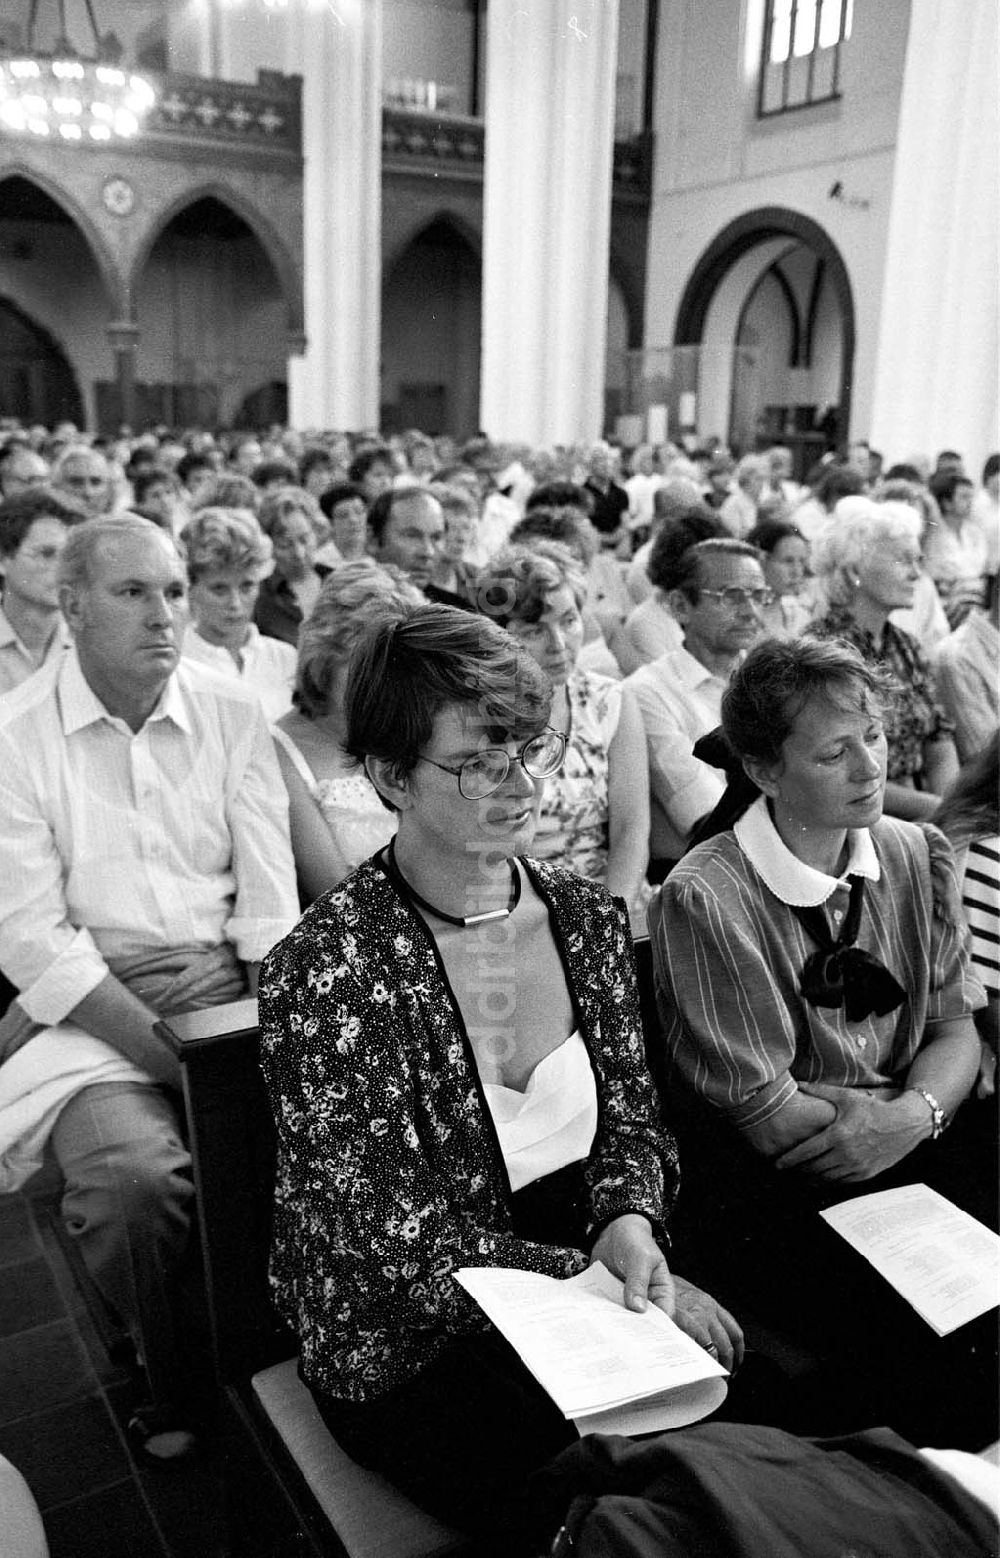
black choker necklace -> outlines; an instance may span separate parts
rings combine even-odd
[[[521,875],[515,863],[510,861],[512,878],[510,895],[506,907],[468,916],[457,916],[442,910],[423,898],[403,876],[395,856],[394,839],[388,846],[387,861],[391,878],[404,895],[426,911],[445,922],[463,928],[508,918],[517,906],[521,895]]]

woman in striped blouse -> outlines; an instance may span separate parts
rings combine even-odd
[[[691,1102],[694,1125],[685,1160],[703,1228],[715,1221],[720,1262],[744,1300],[825,1352],[842,1340],[844,1357],[861,1360],[885,1419],[906,1429],[914,1384],[886,1398],[875,1387],[876,1370],[899,1361],[896,1341],[908,1325],[887,1285],[855,1271],[817,1215],[820,1207],[871,1191],[922,1180],[996,1227],[995,1102],[970,1100],[980,1062],[974,1015],[985,996],[969,965],[953,856],[938,828],[881,817],[886,779],[885,676],[848,644],[802,639],[758,644],[735,674],[723,699],[723,730],[743,775],[720,804],[720,831],[691,850],[665,884],[650,916],[670,1081]],[[972,1429],[963,1414],[972,1398],[957,1392],[952,1432],[984,1437],[984,1422],[996,1429],[996,1399],[985,1401]],[[960,1377],[962,1360],[928,1334],[913,1341],[925,1369],[948,1354],[943,1380]],[[849,1318],[852,1293],[865,1323]],[[975,1378],[990,1381],[980,1353]]]

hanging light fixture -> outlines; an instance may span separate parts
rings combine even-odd
[[[149,79],[121,68],[122,47],[114,34],[100,35],[91,0],[82,0],[91,32],[92,53],[82,55],[68,38],[66,23],[66,0],[56,0],[60,30],[51,53],[41,53],[35,45],[40,0],[31,0],[24,51],[0,53],[0,130],[71,144],[97,144],[130,139],[138,134],[144,118],[157,99]]]

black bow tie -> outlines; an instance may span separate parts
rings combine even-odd
[[[792,906],[795,914],[820,949],[805,960],[800,977],[800,995],[813,1006],[828,1008],[844,1007],[848,1023],[860,1022],[872,1014],[881,1016],[901,1005],[907,993],[883,963],[869,953],[854,946],[860,925],[865,883],[862,876],[852,876],[849,906],[840,935],[834,941],[821,909]]]

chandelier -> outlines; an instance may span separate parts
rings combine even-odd
[[[66,26],[66,0],[57,0],[58,32],[52,52],[43,52],[34,46],[40,0],[31,0],[25,50],[16,52],[0,51],[0,130],[62,142],[100,144],[134,137],[140,130],[143,118],[157,100],[153,87],[146,77],[121,69],[122,46],[113,34],[100,35],[91,0],[83,0],[91,35],[92,52],[82,55],[68,38]]]

